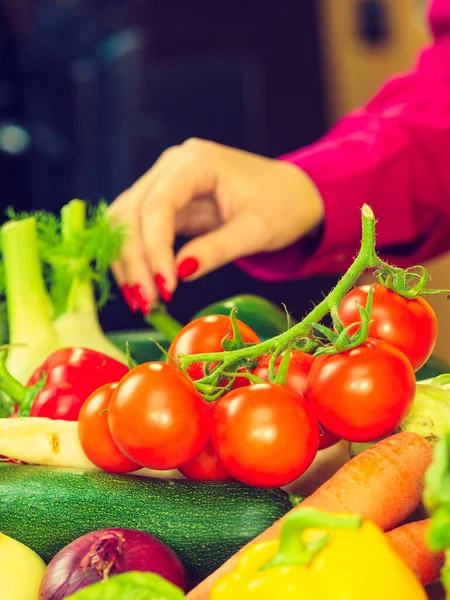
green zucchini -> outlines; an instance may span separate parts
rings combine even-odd
[[[32,548],[47,562],[63,547],[83,534],[102,528],[117,527],[138,529],[149,533],[163,541],[176,552],[188,571],[193,584],[204,578],[238,550],[290,510],[293,504],[289,495],[282,490],[253,488],[234,482],[199,482],[184,480],[156,479],[131,475],[114,475],[104,472],[89,473],[75,470],[62,470],[50,467],[22,466],[0,462],[0,531]]]

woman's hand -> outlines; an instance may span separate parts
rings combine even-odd
[[[280,249],[294,242],[319,224],[323,216],[323,205],[319,193],[310,179],[302,170],[288,163],[269,159],[200,139],[190,139],[181,145],[167,149],[151,169],[112,203],[109,210],[114,225],[125,225],[127,233],[120,261],[113,265],[113,272],[131,308],[147,313],[159,294],[167,302],[176,288],[178,279],[194,279],[240,257]],[[177,233],[193,238],[182,247],[178,254],[174,255],[174,240]]]

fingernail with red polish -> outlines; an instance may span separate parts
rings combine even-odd
[[[194,274],[198,270],[199,264],[198,260],[193,257],[186,257],[178,266],[178,278],[182,280]]]
[[[159,290],[160,295],[162,299],[166,302],[170,301],[172,297],[172,295],[169,289],[166,281],[164,277],[160,274],[156,274],[155,277],[155,281]]]
[[[136,301],[134,297],[133,292],[130,286],[128,285],[124,285],[121,287],[121,291],[125,301],[129,308],[132,312],[137,312],[139,309],[138,303]]]
[[[132,289],[133,295],[138,306],[141,311],[146,317],[150,312],[150,305],[143,291],[142,286],[138,285],[134,285]]]

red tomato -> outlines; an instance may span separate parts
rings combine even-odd
[[[293,350],[291,352],[288,370],[284,385],[288,389],[294,392],[305,396],[307,388],[307,379],[314,360],[314,356],[302,352]],[[327,448],[337,443],[340,439],[327,431],[320,423],[320,435],[319,450]],[[265,381],[269,381],[269,373],[268,368],[270,360],[270,356],[264,356],[252,373]],[[277,374],[284,352],[277,359],[275,363],[275,372]]]
[[[320,435],[319,440],[319,451],[330,447],[338,443],[342,439],[337,436],[333,434],[324,427],[322,423],[319,422]]]
[[[210,439],[200,454],[183,465],[178,468],[178,469],[183,475],[189,479],[201,481],[218,481],[231,480],[232,478],[215,451]]]
[[[87,398],[80,411],[78,419],[78,436],[82,447],[89,460],[100,469],[115,473],[123,473],[138,470],[140,466],[122,454],[113,439],[108,424],[108,410],[111,397],[118,383],[103,385]]]
[[[314,360],[314,356],[298,351],[292,350],[290,355],[289,364],[284,386],[296,393],[304,395],[307,388],[307,377]],[[270,356],[264,356],[256,367],[253,372],[256,376],[265,381],[269,381],[269,368]],[[284,353],[282,353],[277,359],[275,363],[275,373],[277,373]]]
[[[173,341],[167,354],[176,360],[178,354],[190,354],[219,352],[223,351],[221,343],[224,338],[229,335],[232,340],[232,335],[231,318],[225,315],[209,315],[195,319],[187,324],[178,334]],[[241,321],[237,320],[238,327],[245,342],[250,343],[259,343],[260,339],[257,335],[251,328]],[[204,377],[204,364],[200,362],[189,365],[187,372],[193,381]],[[248,379],[242,378],[237,378],[234,383],[233,387],[237,387],[248,384]]]
[[[160,362],[149,362],[138,366],[130,371],[118,384],[111,398],[108,416],[108,420],[113,439],[124,454],[142,466],[160,470],[177,468],[198,455],[206,444],[210,435],[211,411],[190,380],[175,366]]]
[[[436,315],[427,301],[420,297],[410,300],[401,296],[379,284],[373,284],[373,303],[371,315],[372,320],[369,326],[369,337],[385,340],[403,352],[411,362],[416,372],[429,358],[435,346],[438,328]],[[338,311],[338,315],[345,327],[360,320],[358,307],[366,305],[368,292],[371,286],[363,285],[351,290],[344,298]]]
[[[260,487],[278,487],[288,484],[304,473],[312,462],[318,450],[319,438],[319,427],[312,408],[304,398],[279,385],[269,383],[252,385],[231,391],[218,401],[213,416],[212,439],[215,450],[231,475],[237,480],[249,485]]]
[[[390,344],[381,340],[369,339],[366,343],[356,348],[334,355],[326,355],[317,357],[309,374],[307,395],[310,402],[314,405],[319,420],[329,431],[343,439],[354,442],[367,442],[376,440],[393,432],[399,425],[408,412],[413,402],[415,391],[415,378],[411,364],[403,353]]]

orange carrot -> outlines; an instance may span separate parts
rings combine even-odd
[[[293,510],[300,510],[306,506],[329,512],[359,514],[364,520],[371,520],[386,532],[405,520],[420,504],[423,487],[423,476],[432,459],[432,447],[425,439],[415,433],[399,433],[380,442],[353,458],[315,492]],[[187,595],[187,600],[207,600],[212,586],[219,577],[235,568],[237,559],[241,549]],[[252,542],[275,538],[279,535],[283,517],[261,534]]]
[[[426,541],[426,535],[430,522],[429,518],[424,520],[406,524],[391,531],[386,534],[387,539],[393,548],[405,562],[409,565],[423,585],[428,585],[438,579],[445,560],[444,552],[431,552]]]

